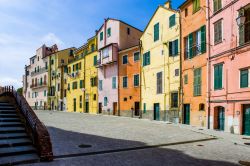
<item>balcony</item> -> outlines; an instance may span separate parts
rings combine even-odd
[[[31,72],[31,76],[35,76],[43,73],[48,71],[48,69],[49,68],[46,67],[42,68],[36,71]]]
[[[187,48],[186,46],[185,51],[185,59],[184,57],[185,61],[187,59],[191,59],[198,55],[202,54],[206,52],[206,45],[205,43],[203,44],[197,45],[193,45],[191,48]]]
[[[43,83],[33,84],[29,87],[32,89],[33,89],[45,87],[47,86],[47,82],[41,82]]]

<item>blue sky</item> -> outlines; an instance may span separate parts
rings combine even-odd
[[[35,54],[36,49],[40,47],[44,43],[49,46],[55,43],[62,49],[73,46],[78,47],[82,45],[86,40],[94,35],[96,30],[102,25],[104,18],[116,18],[124,21],[144,31],[144,29],[158,5],[164,4],[165,0],[0,0],[0,85],[13,85],[17,88],[22,86],[22,76],[24,72],[24,66],[29,63],[29,58]],[[173,0],[173,7],[176,8],[185,0]]]

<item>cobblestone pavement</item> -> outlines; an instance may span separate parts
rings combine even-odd
[[[49,130],[51,136],[55,158],[54,162],[30,164],[30,165],[44,166],[48,165],[59,166],[77,165],[112,166],[121,166],[146,165],[150,166],[173,165],[225,165],[238,165],[240,160],[250,162],[250,146],[243,143],[250,142],[250,139],[241,139],[246,137],[215,131],[197,128],[191,126],[168,124],[168,123],[119,117],[60,112],[42,111],[36,111],[38,117],[42,120]],[[79,148],[80,144],[84,148]]]

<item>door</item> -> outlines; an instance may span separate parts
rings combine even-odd
[[[184,124],[190,125],[190,104],[184,104],[184,122],[183,120]]]
[[[218,130],[219,130],[223,131],[224,129],[225,118],[225,114],[224,107],[219,107],[218,110]]]
[[[87,102],[85,103],[86,113],[89,113],[89,102]]]
[[[243,135],[249,135],[250,137],[250,105],[244,105],[243,110]]]
[[[99,111],[98,111],[100,115],[102,112],[102,103],[99,103]]]
[[[135,104],[134,109],[135,107],[135,114],[134,112],[135,116],[139,116],[140,114],[140,102],[135,102],[134,106]]]
[[[117,113],[117,102],[114,102],[113,105],[113,115],[116,115]]]
[[[76,99],[73,100],[74,112],[76,112]]]
[[[158,120],[159,122],[160,118],[160,104],[159,103],[155,103],[154,106],[154,120]]]

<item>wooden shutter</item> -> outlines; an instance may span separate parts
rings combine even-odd
[[[205,53],[206,51],[206,26],[205,25],[201,27],[201,53]]]
[[[191,33],[188,38],[189,42],[188,40],[189,44],[189,58],[191,59],[193,56],[193,33]]]
[[[173,15],[169,17],[169,26],[170,28],[174,26],[176,23],[175,17],[176,18],[175,14],[173,14]]]
[[[178,53],[178,38],[177,41],[176,39],[174,43],[175,47],[174,45],[175,50],[174,51],[174,55],[177,55]]]
[[[246,70],[241,70],[240,73],[240,77],[241,75],[240,80],[240,86],[241,88],[245,88],[248,87],[248,83],[249,83],[248,79],[250,79],[248,77],[249,73],[248,69],[244,69]]]
[[[157,94],[163,93],[162,92],[162,72],[158,72],[160,73],[157,73]]]
[[[97,64],[97,56],[94,56],[94,66],[98,65]]]
[[[159,23],[158,23],[154,25],[154,41],[158,41],[159,39]]]
[[[169,42],[169,56],[170,56],[174,55],[171,53],[173,52],[172,47],[173,43],[171,42]]]

